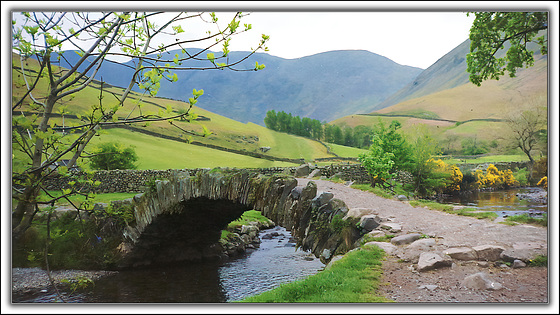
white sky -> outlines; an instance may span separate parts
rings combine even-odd
[[[254,12],[243,19],[252,24],[252,32],[259,35],[263,33],[270,36],[268,45],[271,55],[289,59],[301,57],[332,50],[366,50],[386,57],[400,64],[423,68],[427,68],[444,55],[467,39],[470,27],[474,18],[471,14],[468,18],[464,12]]]
[[[73,9],[85,11],[97,11],[105,9],[124,10],[172,11],[190,9],[190,11],[232,11],[253,12],[242,19],[242,23],[251,23],[253,30],[232,39],[230,50],[248,50],[256,45],[263,33],[270,36],[268,44],[269,54],[288,59],[297,58],[331,50],[366,50],[386,57],[400,64],[417,67],[425,69],[467,39],[474,16],[467,17],[465,12],[480,10],[489,6],[488,2],[372,2],[368,1],[360,2],[347,1],[331,2],[272,2],[268,1],[252,2],[235,1],[237,2],[172,1],[138,2],[135,7],[135,2],[85,2],[68,6],[68,2],[36,2],[8,1],[12,6],[12,10],[23,8],[32,11],[65,11]],[[208,28],[199,28],[191,23],[186,30],[203,34]],[[514,2],[517,11],[530,4],[535,7],[539,1],[522,3]],[[217,13],[221,23],[229,21],[233,14]]]

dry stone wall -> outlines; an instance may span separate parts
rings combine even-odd
[[[144,192],[148,186],[156,180],[163,180],[168,179],[174,176],[192,176],[201,171],[211,171],[207,168],[203,169],[137,170],[123,170],[97,171],[93,173],[91,180],[99,182],[99,186],[95,187],[87,185],[83,188],[87,192],[92,191],[96,193],[137,192]],[[359,182],[369,182],[370,177],[361,165],[353,164],[347,165],[317,166],[310,165],[310,169],[316,169],[320,170],[316,176],[322,176],[331,177],[335,175],[344,180]],[[77,177],[85,175],[83,172],[72,172],[70,176],[62,176],[56,175],[50,178],[46,182],[46,188],[49,190],[59,190],[65,188],[69,188],[68,182],[75,181]],[[251,172],[269,176],[275,174],[282,173],[294,175],[296,167],[285,168],[275,167],[273,168],[266,168],[250,169]],[[227,167],[222,170],[229,170]]]

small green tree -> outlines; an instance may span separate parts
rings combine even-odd
[[[405,188],[414,192],[421,197],[426,197],[431,195],[445,187],[447,183],[449,176],[441,172],[437,171],[438,165],[433,159],[434,155],[438,154],[440,150],[435,139],[425,130],[420,130],[416,133],[418,136],[412,143],[412,158],[413,162],[411,166],[410,172],[413,178],[412,183],[405,184]]]
[[[392,121],[388,127],[380,119],[373,127],[373,136],[377,135],[382,140],[381,144],[385,152],[390,152],[394,154],[394,164],[391,171],[394,173],[398,170],[409,171],[413,163],[412,156],[411,147],[410,145],[399,131],[401,129],[401,125],[397,120]]]
[[[468,155],[474,155],[483,154],[488,152],[488,149],[485,142],[483,141],[477,141],[476,135],[475,137],[469,138],[464,139],[461,143],[463,152],[463,154]]]
[[[369,152],[365,153],[359,155],[358,159],[363,166],[372,177],[372,186],[374,187],[378,184],[383,184],[394,176],[393,168],[395,155],[391,152],[388,152],[383,149],[383,142],[379,135],[374,135],[372,139],[372,144],[370,147]]]
[[[90,160],[90,166],[94,169],[106,170],[125,169],[136,169],[138,165],[134,165],[138,158],[133,146],[127,147],[120,143],[116,142],[106,142],[98,145],[93,155]]]

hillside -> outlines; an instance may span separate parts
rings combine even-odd
[[[274,131],[253,123],[242,123],[195,106],[191,111],[199,116],[195,121],[175,121],[173,125],[165,121],[148,124],[136,124],[124,129],[122,125],[118,125],[114,128],[104,127],[100,137],[94,137],[92,144],[115,140],[136,146],[140,159],[138,167],[160,169],[173,168],[214,167],[264,167],[297,165],[301,159],[311,161],[315,159],[336,157],[322,144],[313,140]],[[59,126],[70,126],[78,124],[77,115],[84,115],[91,105],[98,102],[101,84],[94,81],[91,85],[73,97],[64,99],[60,104],[68,107],[63,119],[56,108],[52,122]],[[140,95],[133,92],[116,115],[121,118],[131,114],[136,115],[140,103],[144,114],[151,112],[155,113],[170,106],[175,113],[189,105],[184,102],[156,97],[144,96],[140,102]],[[12,99],[17,100],[25,93],[25,84],[21,76],[19,56],[13,54],[12,81]],[[12,115],[24,115],[29,118],[34,111],[29,107],[29,97]],[[37,97],[45,93],[47,86],[47,79],[41,79],[33,95]],[[103,96],[121,92],[122,88],[104,85]],[[28,59],[25,65],[26,70],[36,71],[38,66],[36,60]],[[103,99],[107,107],[116,105],[116,99],[112,97]],[[15,152],[14,166],[21,162],[19,153]],[[343,151],[340,156],[350,156],[357,153],[353,151]],[[205,137],[201,136],[205,126],[212,134]],[[262,147],[267,147],[269,151],[263,152]]]
[[[190,95],[184,91],[204,89],[205,93],[199,100],[198,105],[213,112],[241,122],[251,122],[262,125],[266,112],[273,109],[324,121],[328,121],[351,114],[369,112],[379,103],[414,79],[422,70],[418,68],[400,65],[387,58],[370,52],[357,50],[344,50],[321,53],[296,59],[285,59],[258,52],[242,63],[240,68],[254,68],[255,61],[266,66],[265,70],[244,72],[215,70],[205,71],[177,71],[178,81],[174,83],[162,82],[158,96],[186,101]],[[105,63],[95,78],[115,86],[127,86],[132,72],[131,64]],[[231,52],[229,56],[230,60],[238,60],[247,52]],[[68,52],[64,55],[71,64],[79,57],[76,53]],[[188,64],[194,67],[203,65],[208,66],[209,61],[196,61]],[[175,54],[181,55],[181,51],[171,51],[163,57],[172,59]],[[60,66],[67,66],[62,59]],[[199,50],[188,50],[191,54]],[[222,53],[216,52],[216,57]]]
[[[415,98],[417,98],[469,83],[469,76],[467,72],[466,56],[470,50],[470,40],[467,39],[458,46],[443,56],[432,65],[423,71],[413,80],[401,89],[377,105],[374,110],[377,111],[396,104]],[[543,58],[536,44],[530,43],[527,47],[535,52],[535,59],[541,59]],[[497,57],[503,57],[509,47],[509,43],[506,43],[503,50],[498,50]],[[546,31],[541,33],[546,36]]]
[[[396,102],[396,104],[377,110],[369,114],[359,114],[351,115],[332,121],[333,124],[354,126],[361,125],[372,125],[381,120],[388,124],[392,119],[401,122],[403,132],[412,135],[417,133],[420,125],[429,130],[443,143],[455,142],[450,146],[459,147],[462,139],[468,138],[486,141],[503,140],[506,136],[508,129],[504,121],[510,113],[523,109],[530,109],[540,105],[546,105],[548,90],[548,57],[535,53],[535,66],[518,70],[516,77],[511,78],[507,75],[497,80],[484,81],[480,87],[469,82],[465,58],[470,43],[466,41],[447,54],[419,75],[414,81],[379,105],[382,106]]]

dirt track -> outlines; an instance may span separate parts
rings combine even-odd
[[[416,272],[411,263],[402,262],[396,257],[390,255],[384,263],[384,272],[381,289],[385,296],[397,302],[408,303],[428,302],[435,303],[488,303],[520,302],[525,303],[548,303],[548,271],[546,267],[530,267],[515,269],[503,266],[495,266],[493,262],[486,266],[481,266],[475,261],[456,261],[452,268],[442,268],[425,272]],[[413,207],[406,202],[381,198],[371,193],[350,188],[344,185],[321,180],[313,180],[317,185],[318,191],[332,192],[335,198],[343,200],[349,208],[370,208],[382,218],[401,224],[402,230],[399,234],[414,232],[425,234],[436,239],[436,249],[441,250],[452,247],[487,245],[501,246],[508,252],[524,256],[547,255],[548,234],[547,228],[525,225],[510,226],[479,219],[451,214],[439,211]],[[466,276],[484,271],[490,279],[503,285],[503,289],[494,291],[486,290],[471,290],[461,287],[460,283]],[[305,186],[310,179],[298,179],[298,184]]]

